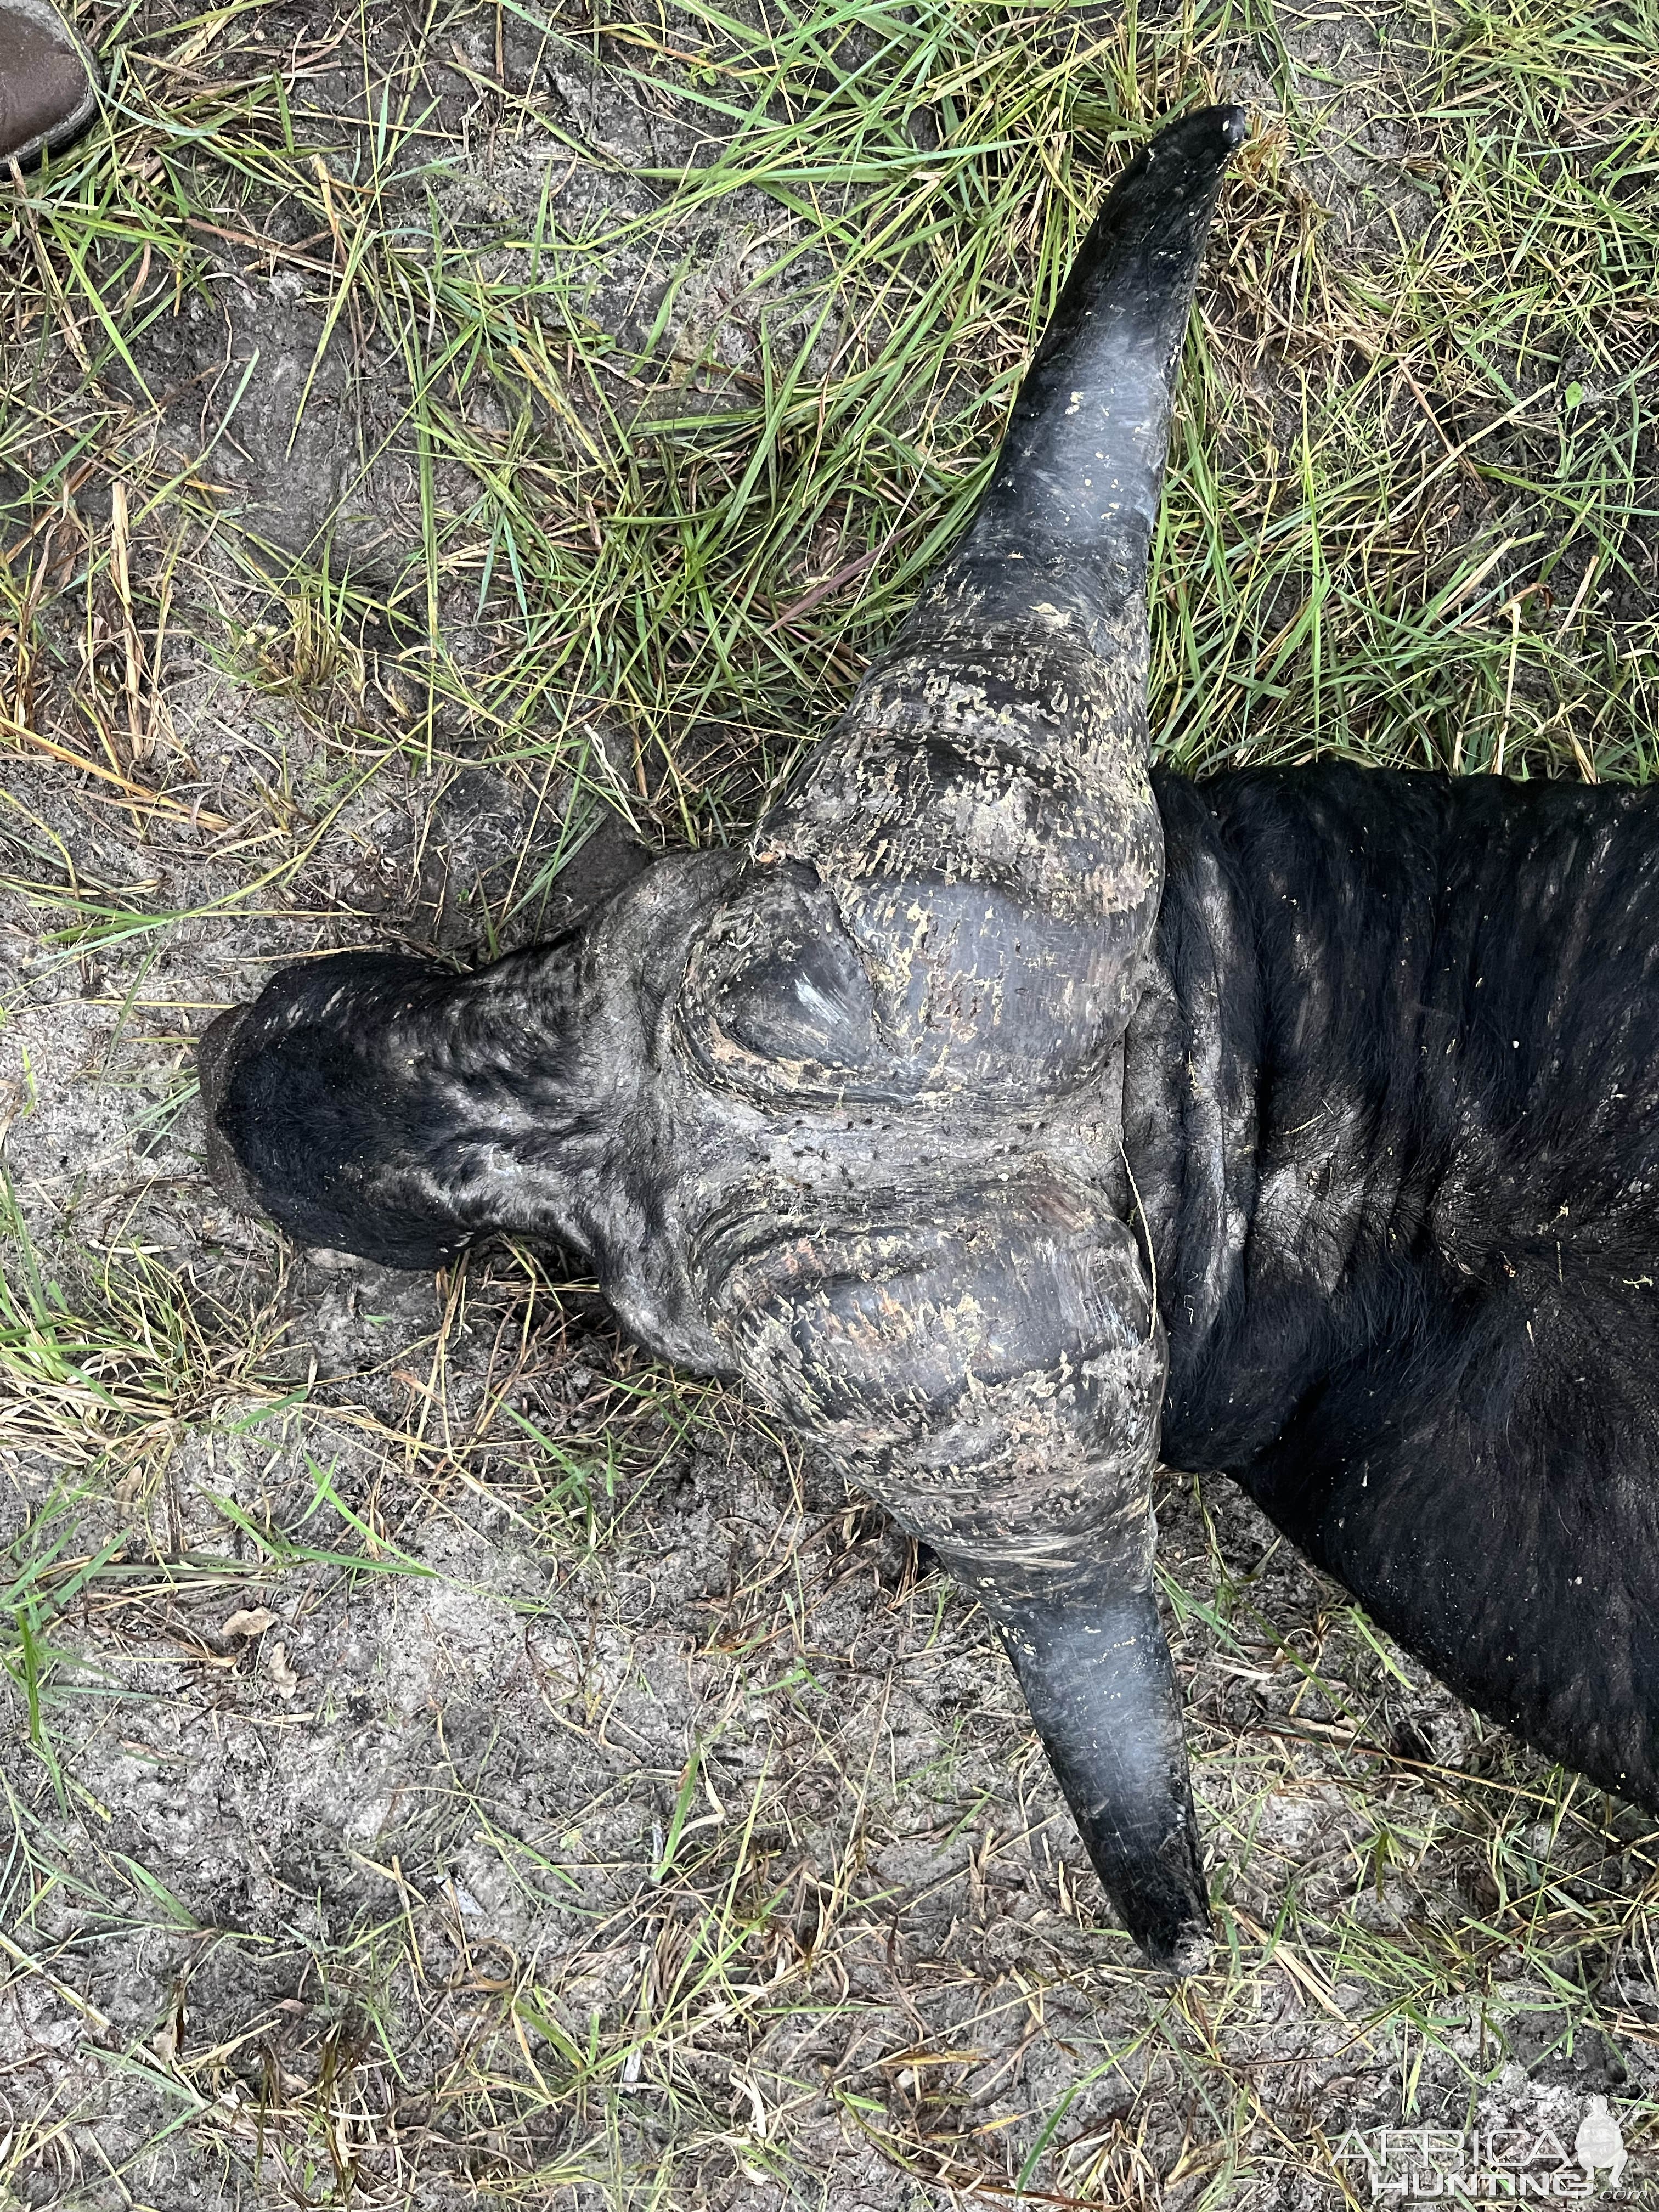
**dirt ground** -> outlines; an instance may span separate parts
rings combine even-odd
[[[592,1291],[507,1250],[435,1281],[302,1250],[224,1209],[204,1179],[191,1040],[283,960],[370,942],[482,957],[580,912],[618,818],[653,845],[741,832],[777,759],[714,691],[663,745],[588,674],[498,684],[509,552],[433,565],[473,526],[483,465],[414,396],[409,330],[351,281],[375,239],[422,236],[432,286],[518,283],[551,206],[565,234],[648,216],[731,121],[696,106],[694,64],[653,76],[627,21],[369,0],[337,20],[306,6],[80,11],[115,70],[117,155],[88,155],[79,222],[15,186],[5,236],[8,562],[0,1056],[7,1179],[0,1417],[9,1582],[0,1764],[9,1819],[0,2028],[0,2203],[71,2208],[551,2204],[886,2212],[960,2202],[1304,2208],[1369,2197],[1354,2136],[1405,2127],[1554,2131],[1567,2160],[1589,2096],[1607,2098],[1632,2154],[1626,2201],[1659,2187],[1659,1838],[1466,1711],[1292,1556],[1225,1481],[1166,1476],[1159,1549],[1218,1914],[1215,1971],[1180,1990],[1156,1979],[1109,1920],[987,1620],[880,1519],[722,1390],[657,1368],[617,1336]],[[1225,18],[1203,65],[1270,131],[1299,88],[1283,188],[1322,215],[1331,264],[1355,272],[1433,223],[1398,84],[1429,34],[1422,16],[1352,7]],[[698,404],[766,385],[826,265],[807,259],[748,296],[775,256],[779,206],[754,191],[696,215],[683,266],[623,229],[580,296],[581,326],[624,352],[657,332],[704,362]],[[538,458],[482,370],[465,418],[532,494]],[[1173,100],[1192,16],[1148,22],[1129,70]],[[820,717],[856,670],[856,641],[800,674]],[[393,107],[441,170],[374,153]],[[574,501],[546,528],[584,560],[600,522]],[[1620,618],[1652,617],[1632,561]],[[650,12],[669,48],[694,29]]]

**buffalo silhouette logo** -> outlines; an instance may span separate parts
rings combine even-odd
[[[1575,2137],[1574,2148],[1577,2161],[1593,2185],[1596,2168],[1609,2168],[1609,2182],[1614,2189],[1620,2185],[1627,2160],[1620,2123],[1609,2112],[1605,2096],[1592,2096]]]

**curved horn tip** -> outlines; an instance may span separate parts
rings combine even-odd
[[[1234,103],[1224,103],[1197,109],[1166,125],[1148,144],[1148,159],[1156,158],[1161,151],[1177,147],[1189,156],[1212,149],[1218,159],[1224,159],[1241,146],[1249,135],[1248,113],[1243,106]]]
[[[1180,1981],[1206,1971],[1212,1953],[1211,1915],[1197,1828],[1183,1771],[1175,1827],[1156,1845],[1145,1838],[1131,1840],[1103,1807],[1093,1808],[1060,1776],[1084,1842],[1106,1892],[1127,1929],[1152,1970]]]
[[[1153,1968],[1181,1978],[1204,1970],[1211,1948],[1209,1899],[1182,1732],[1179,1694],[1153,1592],[1145,1586],[1049,1600],[1024,1596],[1001,1607],[1000,1629],[1036,1729],[1102,1885],[1130,1934]]]
[[[1195,1931],[1177,1948],[1170,1960],[1170,1970],[1176,1978],[1186,1978],[1205,1972],[1209,1966],[1212,1950],[1211,1937],[1206,1930],[1201,1933]]]
[[[1212,1947],[1206,1916],[1204,1924],[1189,1923],[1170,1936],[1166,1941],[1156,1943],[1146,1938],[1139,1938],[1140,1947],[1151,1966],[1178,1981],[1200,1975],[1208,1969]]]

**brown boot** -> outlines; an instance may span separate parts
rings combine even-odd
[[[90,121],[98,106],[99,77],[91,55],[47,0],[0,0],[0,169],[13,161],[23,166],[69,143]]]

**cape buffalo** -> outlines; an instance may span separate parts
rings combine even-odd
[[[216,1178],[302,1241],[427,1268],[497,1231],[585,1253],[623,1324],[663,1358],[737,1377],[936,1552],[994,1614],[1102,1883],[1150,1960],[1184,1973],[1205,1958],[1209,1919],[1174,1679],[1152,1585],[1156,1464],[1231,1474],[1304,1550],[1464,1697],[1611,1790],[1659,1809],[1656,1351],[1659,1337],[1659,815],[1647,792],[1319,766],[1189,780],[1148,773],[1146,580],[1176,366],[1211,213],[1243,115],[1216,106],[1174,122],[1123,173],[1094,225],[1031,364],[978,515],[825,738],[743,848],[659,860],[573,936],[464,976],[409,957],[356,953],[286,969],[204,1037],[200,1063]]]

